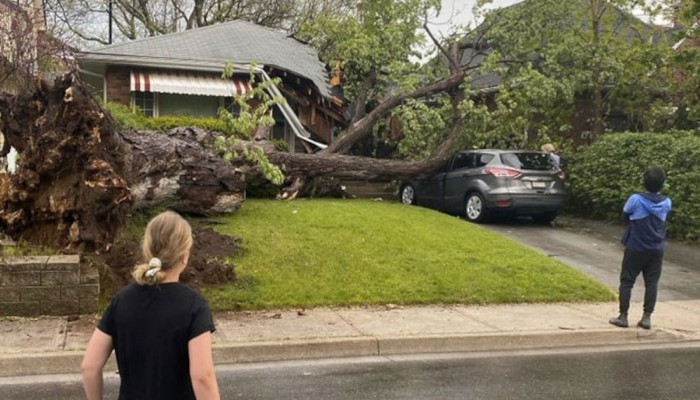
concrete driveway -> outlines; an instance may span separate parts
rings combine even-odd
[[[559,217],[551,227],[534,224],[529,219],[495,222],[483,225],[487,229],[497,232],[539,251],[587,274],[616,291],[618,287],[620,269],[623,253],[623,247],[620,241],[625,228],[621,225],[606,224],[602,222],[568,217]],[[659,301],[700,299],[700,246],[691,246],[668,241],[659,290]],[[640,275],[633,291],[632,301],[643,301],[643,283]]]

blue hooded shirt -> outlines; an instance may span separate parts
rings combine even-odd
[[[629,220],[627,228],[623,237],[622,242],[628,249],[640,252],[649,252],[662,253],[664,250],[666,234],[666,222],[668,214],[671,210],[672,204],[671,199],[658,193],[636,193],[629,198],[624,206],[623,211],[625,218]]]

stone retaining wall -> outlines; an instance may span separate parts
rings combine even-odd
[[[97,271],[89,271],[81,264],[79,255],[57,255],[59,256],[6,257],[0,261],[0,316],[72,315],[93,313],[97,311],[99,288],[99,277]]]

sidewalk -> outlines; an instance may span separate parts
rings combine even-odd
[[[653,328],[648,331],[634,327],[641,313],[641,304],[635,302],[630,309],[630,328],[623,329],[608,325],[608,319],[616,315],[617,303],[549,304],[482,306],[447,306],[315,309],[302,311],[215,313],[217,331],[214,335],[214,357],[217,364],[299,359],[368,356],[387,356],[403,354],[558,348],[564,347],[653,343],[671,343],[700,340],[700,300],[661,301],[652,319]],[[78,373],[83,350],[96,323],[95,317],[84,316],[70,322],[66,318],[6,319],[0,322],[0,376],[34,375],[64,373]],[[117,368],[112,356],[105,371],[113,371]]]

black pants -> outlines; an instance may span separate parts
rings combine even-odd
[[[644,313],[652,313],[655,307],[657,296],[658,284],[662,269],[663,252],[637,252],[626,249],[623,257],[619,291],[620,313],[627,313],[630,305],[631,292],[637,277],[642,272],[645,284],[644,307]]]

